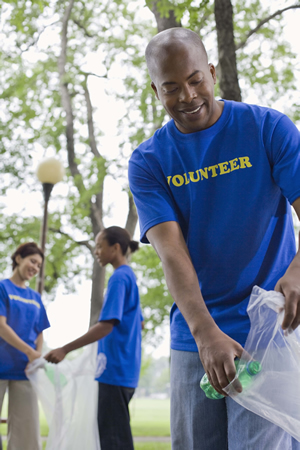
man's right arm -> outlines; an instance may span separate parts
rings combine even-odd
[[[178,223],[173,221],[158,224],[147,231],[147,237],[161,259],[166,280],[169,290],[174,300],[185,319],[196,342],[202,363],[211,383],[218,392],[223,393],[222,390],[235,376],[235,372],[234,357],[241,357],[243,350],[241,345],[222,332],[218,327],[211,316],[206,306],[200,289],[199,282],[180,228]]]

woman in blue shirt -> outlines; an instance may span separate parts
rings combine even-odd
[[[0,281],[0,411],[1,411],[4,395],[7,389],[9,398],[8,415],[8,450],[41,450],[39,424],[39,416],[37,398],[25,374],[25,370],[28,363],[41,356],[43,341],[43,330],[50,326],[40,294],[26,286],[26,282],[38,274],[44,259],[44,255],[41,249],[32,241],[19,246],[12,256],[12,264],[13,272],[11,278]]]
[[[135,276],[127,261],[127,254],[138,249],[138,242],[132,241],[128,232],[122,228],[114,226],[105,229],[97,235],[96,240],[95,256],[101,266],[112,265],[115,270],[109,280],[102,310],[97,324],[90,328],[86,334],[60,348],[53,350],[44,357],[49,361],[57,364],[71,351],[98,340],[98,358],[99,366],[105,367],[103,373],[96,374],[99,388],[98,407],[98,423],[100,438],[101,450],[133,450],[133,442],[130,425],[130,419],[128,405],[138,384],[141,361],[141,332],[143,321],[139,300],[139,295]]]

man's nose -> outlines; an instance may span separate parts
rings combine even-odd
[[[195,98],[197,97],[197,94],[194,87],[193,86],[185,85],[187,86],[183,86],[180,92],[179,100],[180,102],[189,103]]]

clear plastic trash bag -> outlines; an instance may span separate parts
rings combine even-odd
[[[285,298],[281,293],[273,291],[266,291],[255,285],[252,292],[247,310],[251,323],[250,331],[244,347],[244,352],[241,359],[241,365],[250,358],[259,361],[262,367],[261,372],[254,376],[250,385],[240,393],[235,392],[234,384],[239,372],[238,364],[236,378],[223,390],[242,406],[277,425],[293,436],[296,440],[300,441],[300,333],[299,328],[290,333],[284,332],[281,327],[284,315]]]
[[[47,441],[46,450],[100,450],[100,446],[97,419],[98,395],[98,383],[94,380],[96,368],[97,348],[97,343],[85,347],[81,355],[72,360],[64,360],[58,364],[49,363],[43,358],[38,358],[29,365],[26,371],[27,376],[36,392],[41,403],[49,426],[49,433]]]

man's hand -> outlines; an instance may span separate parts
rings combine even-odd
[[[281,292],[285,298],[285,311],[284,318],[282,324],[282,329],[288,332],[295,329],[299,326],[300,322],[300,257],[299,250],[296,256],[287,270],[284,276],[279,279],[275,287],[275,291]]]
[[[63,347],[52,350],[43,357],[49,362],[54,363],[56,364],[62,361],[65,357],[67,353],[64,349],[64,347]]]
[[[216,327],[215,328],[206,332],[205,336],[201,334],[201,341],[197,342],[200,358],[211,385],[221,394],[226,396],[227,394],[222,389],[226,387],[235,377],[236,371],[234,360],[236,357],[241,358],[243,351],[243,347]],[[237,392],[241,392],[243,388],[237,379],[234,386]]]
[[[290,332],[298,327],[300,323],[300,231],[299,236],[298,251],[283,277],[279,279],[274,289],[276,291],[282,293],[285,298],[285,312],[282,324],[282,329]],[[292,204],[300,220],[300,197]]]

